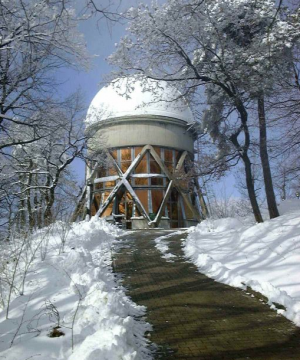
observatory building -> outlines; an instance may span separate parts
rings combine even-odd
[[[193,114],[181,94],[167,83],[143,79],[125,78],[117,80],[101,89],[94,98],[88,110],[86,121],[86,132],[89,137],[88,144],[89,154],[92,160],[86,170],[86,215],[91,216],[98,216],[119,224],[124,228],[133,229],[157,227],[170,228],[186,227],[197,224],[201,219],[201,207],[195,186],[199,186],[192,175],[195,135]]]

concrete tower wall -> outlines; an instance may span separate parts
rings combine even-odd
[[[93,151],[104,149],[129,146],[139,146],[147,144],[150,144],[154,146],[162,146],[175,149],[185,150],[192,154],[193,152],[193,144],[194,142],[192,133],[187,130],[187,124],[182,120],[158,116],[144,115],[145,116],[127,117],[102,121],[91,129],[93,136],[89,142],[89,148]]]

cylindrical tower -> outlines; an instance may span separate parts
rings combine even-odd
[[[86,121],[86,127],[89,138],[88,142],[89,154],[93,159],[87,169],[86,211],[88,215],[104,217],[106,220],[118,223],[124,228],[133,229],[153,227],[174,228],[191,226],[200,221],[201,215],[198,199],[194,190],[194,179],[190,176],[193,163],[193,157],[195,134],[192,129],[194,122],[192,112],[179,92],[164,82],[146,80],[120,79],[100,90],[93,100],[89,108]]]

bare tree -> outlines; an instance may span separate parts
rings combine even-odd
[[[45,108],[45,112],[43,115],[43,121],[48,124],[48,128],[49,132],[41,139],[32,143],[24,145],[16,145],[12,153],[13,157],[10,170],[14,173],[15,182],[14,185],[15,190],[13,194],[19,198],[19,217],[22,226],[31,229],[50,224],[56,218],[53,213],[53,207],[56,199],[61,198],[68,188],[72,187],[76,181],[72,176],[69,169],[72,162],[77,158],[82,157],[85,147],[85,136],[83,133],[83,107],[80,94],[73,94],[56,108]],[[32,137],[30,132],[22,135],[24,139]],[[65,205],[67,208],[70,204],[65,200]]]
[[[52,101],[53,87],[57,82],[55,78],[55,72],[59,69],[65,67],[86,66],[88,61],[82,36],[77,31],[77,20],[73,10],[70,6],[70,1],[53,0],[49,1],[43,0],[30,1],[18,0],[3,0],[0,5],[1,36],[0,41],[0,151],[13,145],[30,143],[42,138],[47,128],[39,116],[34,116],[37,112],[41,114],[45,104],[49,105]],[[27,128],[31,130],[31,137],[24,140],[21,135]],[[19,125],[19,132],[11,133],[11,128],[15,125]]]

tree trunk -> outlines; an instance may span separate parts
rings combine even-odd
[[[282,200],[286,200],[286,185],[287,181],[286,176],[286,171],[284,167],[283,173],[283,177],[282,190]]]
[[[242,102],[237,99],[236,102],[236,107],[240,115],[242,125],[240,129],[236,133],[231,135],[230,139],[233,144],[239,153],[241,158],[244,163],[246,179],[246,184],[249,198],[252,208],[255,219],[258,223],[264,222],[259,208],[256,195],[254,184],[254,180],[252,175],[251,162],[248,153],[249,148],[250,144],[250,135],[248,125],[247,123],[248,115],[247,111],[244,106]],[[242,130],[244,134],[244,146],[239,145],[238,137]]]
[[[46,226],[50,225],[53,221],[53,219],[52,208],[54,203],[55,197],[55,193],[54,195],[55,189],[53,188],[51,188],[47,196],[46,203],[46,208],[44,214],[44,221]]]
[[[52,208],[54,201],[54,197],[53,200],[51,196],[49,197],[49,201],[46,205],[46,208],[44,214],[44,222],[45,226],[47,226],[51,224],[53,220],[52,212]]]
[[[51,190],[53,189],[47,189],[45,192],[44,200],[45,200],[44,222],[44,226],[48,226],[52,221],[52,207],[54,198],[52,202],[51,195]],[[50,187],[51,180],[50,177],[50,171],[48,175],[47,174],[46,186],[49,187]]]
[[[260,141],[260,156],[262,165],[264,181],[266,195],[269,213],[271,219],[279,216],[279,212],[278,212],[274,190],[269,161],[267,145],[267,139],[266,120],[265,115],[264,98],[262,94],[258,99],[258,115],[259,119]]]
[[[249,158],[247,154],[244,154],[242,158],[244,162],[246,178],[246,183],[248,194],[253,211],[256,222],[261,223],[263,222],[263,220],[257,201],[252,174],[251,163]]]
[[[43,208],[44,198],[41,193],[39,199],[37,209],[37,218],[36,223],[37,221],[37,226],[39,229],[43,227]]]
[[[23,198],[21,198],[20,203],[20,207],[19,211],[20,215],[20,221],[19,225],[20,231],[24,230],[26,227],[26,220],[25,203],[25,199]]]
[[[38,217],[39,206],[38,193],[38,189],[36,188],[34,191],[33,203],[34,207],[34,223],[36,227],[40,228],[40,225]],[[35,174],[34,179],[35,185],[37,186],[38,182],[38,178],[37,174]]]
[[[27,184],[28,189],[27,192],[27,197],[26,199],[27,203],[27,207],[29,223],[29,230],[31,231],[34,229],[35,225],[35,221],[34,214],[32,209],[31,200],[31,192],[30,188],[32,185],[32,175],[31,171],[33,168],[33,163],[31,159],[29,165],[29,170]]]

